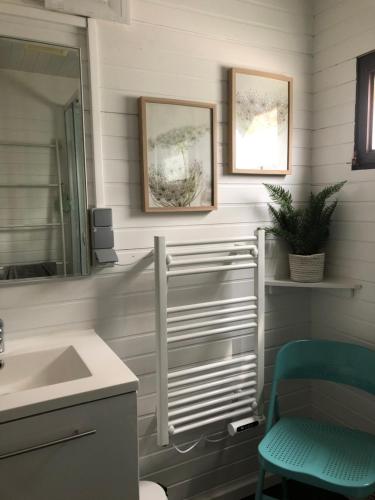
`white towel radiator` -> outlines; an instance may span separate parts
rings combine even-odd
[[[167,243],[164,237],[156,236],[154,240],[156,300],[157,399],[157,423],[158,445],[163,446],[168,445],[171,436],[216,422],[241,418],[252,415],[259,419],[263,419],[264,355],[264,271],[265,265],[264,230],[258,229],[253,236],[200,241],[188,241],[176,243]],[[233,270],[249,270],[250,278],[254,275],[254,286],[253,295],[178,306],[168,308],[168,281],[178,276],[216,272],[225,272]],[[187,345],[202,338],[207,339],[222,338],[223,334],[245,334],[256,334],[256,342],[252,351],[202,364],[195,364],[191,367],[168,371],[168,346]]]

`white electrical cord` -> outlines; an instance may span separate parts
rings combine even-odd
[[[191,451],[200,444],[203,440],[210,443],[218,443],[224,441],[229,435],[227,431],[219,431],[221,432],[214,433],[210,435],[206,436],[203,433],[198,440],[197,440],[191,445],[184,449],[181,448],[174,443],[173,442],[171,443],[173,447],[178,453],[183,454],[189,453]],[[219,434],[225,434],[221,437],[216,439],[211,437]]]
[[[229,435],[227,431],[221,431],[216,433],[215,433],[205,437],[205,441],[211,443],[217,443],[226,440]],[[223,436],[223,437],[215,439],[214,439],[211,437],[216,435],[218,434],[222,434]]]
[[[197,446],[198,446],[204,437],[204,434],[202,434],[199,439],[190,446],[187,448],[183,449],[178,447],[176,444],[172,442],[172,445],[175,450],[179,453],[181,454],[185,454],[191,451]]]

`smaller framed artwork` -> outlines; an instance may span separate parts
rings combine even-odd
[[[235,174],[251,174],[286,175],[291,173],[291,145],[292,123],[292,78],[281,75],[237,68],[231,68],[229,72],[229,172]]]
[[[139,97],[140,152],[142,165],[143,195],[144,212],[185,212],[210,211],[217,208],[216,150],[216,108],[215,104],[168,99],[145,97]]]

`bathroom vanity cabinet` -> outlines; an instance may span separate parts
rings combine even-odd
[[[93,330],[85,330],[9,338],[6,344],[6,351],[0,355],[4,365],[0,370],[0,500],[138,500],[137,397],[138,379]]]
[[[129,393],[40,414],[29,417],[0,424],[0,498],[10,500],[138,500],[138,490],[136,392]]]

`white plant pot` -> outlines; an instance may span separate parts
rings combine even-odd
[[[325,253],[318,253],[320,254],[306,255],[289,254],[290,277],[292,281],[310,283],[323,281],[324,273]]]

